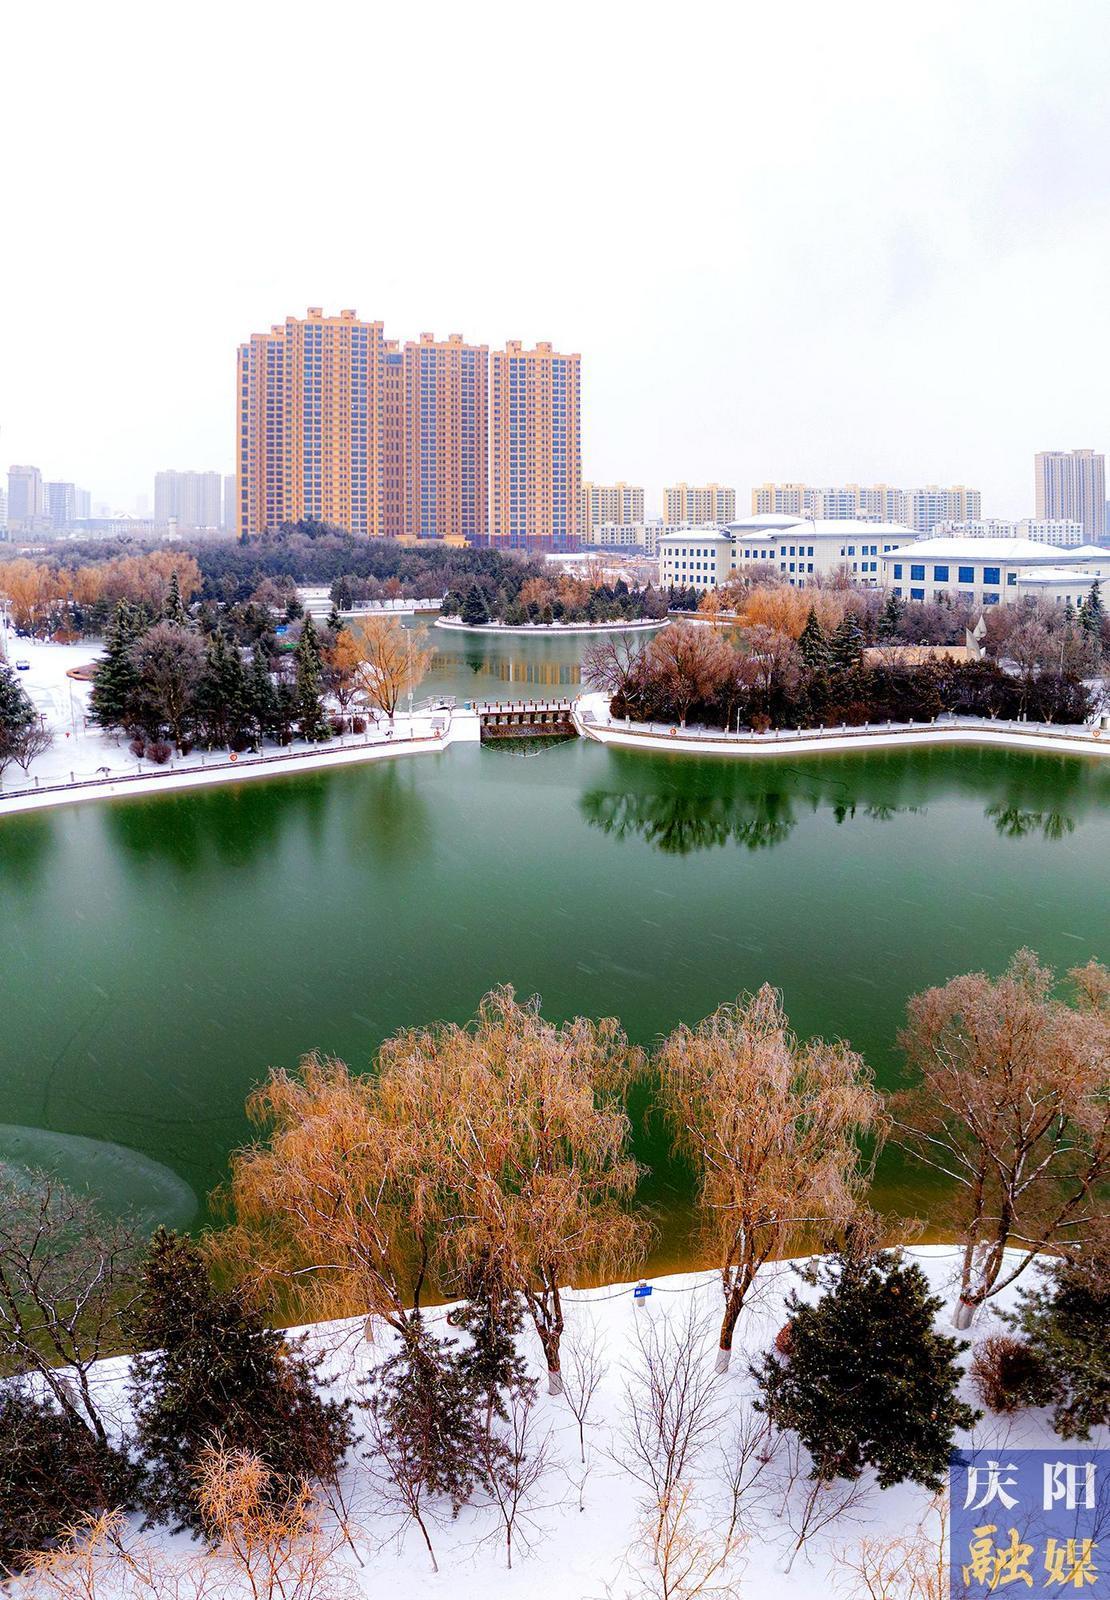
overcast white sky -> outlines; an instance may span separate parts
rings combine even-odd
[[[986,515],[1029,514],[1035,449],[1110,446],[1107,297],[1110,287],[1110,6],[1106,0],[937,0],[916,6],[855,0],[498,3],[316,4],[9,0],[1,24],[0,464],[28,461],[128,508],[162,466],[232,469],[235,344],[312,303],[383,319],[391,337],[458,331],[479,342],[548,338],[583,355],[585,476],[645,482],[652,509],[666,480],[735,483],[744,509],[751,485],[769,479],[980,484]]]

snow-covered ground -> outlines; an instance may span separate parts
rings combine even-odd
[[[456,1520],[441,1506],[430,1530],[440,1570],[434,1573],[418,1530],[389,1513],[374,1485],[373,1474],[357,1453],[342,1482],[362,1567],[348,1550],[343,1557],[362,1595],[404,1600],[440,1595],[456,1600],[620,1600],[658,1590],[645,1585],[651,1554],[642,1536],[648,1496],[628,1465],[629,1388],[644,1369],[643,1342],[667,1324],[677,1332],[694,1317],[713,1422],[689,1467],[693,1527],[707,1530],[710,1550],[722,1524],[725,1491],[721,1469],[739,1431],[758,1423],[748,1363],[767,1350],[785,1319],[784,1300],[791,1287],[812,1294],[787,1262],[763,1270],[737,1330],[731,1371],[720,1379],[712,1376],[721,1305],[719,1279],[711,1272],[654,1279],[650,1298],[638,1307],[630,1284],[568,1294],[563,1369],[574,1368],[570,1347],[596,1348],[604,1371],[585,1425],[585,1464],[581,1459],[577,1424],[566,1399],[539,1394],[533,1449],[547,1446],[550,1466],[536,1486],[530,1511],[518,1528],[511,1572],[506,1567],[503,1531],[493,1508],[464,1508]],[[840,1561],[862,1537],[907,1536],[921,1526],[939,1546],[937,1511],[928,1492],[907,1484],[881,1492],[868,1475],[855,1505],[791,1556],[806,1490],[804,1456],[791,1482],[790,1463],[782,1451],[764,1466],[754,1456],[748,1470],[758,1480],[742,1501],[743,1547],[716,1584],[733,1577],[739,1596],[778,1600],[864,1593]],[[385,1356],[385,1339],[367,1345],[360,1324],[344,1323],[310,1329],[310,1341],[327,1351],[327,1368],[336,1392],[358,1397],[360,1381]],[[1045,1411],[1025,1411],[1009,1419],[987,1415],[961,1444],[999,1450],[1054,1447],[1057,1443]],[[947,1333],[957,1252],[949,1246],[922,1246],[909,1251],[947,1304],[937,1326]],[[104,1397],[121,1392],[122,1362],[103,1364]],[[988,1309],[970,1335],[975,1341],[1000,1328],[998,1316]],[[542,1373],[538,1343],[529,1334],[523,1348],[537,1379]],[[448,1333],[445,1307],[428,1314],[436,1332]],[[183,1548],[183,1541],[160,1533],[166,1547]],[[979,1404],[965,1378],[961,1397]]]
[[[37,711],[54,733],[54,744],[31,764],[28,773],[11,764],[0,779],[0,802],[15,791],[62,784],[73,786],[71,793],[21,796],[0,804],[0,815],[92,796],[138,794],[285,773],[440,748],[457,741],[479,739],[478,719],[465,713],[398,715],[392,731],[382,717],[366,736],[348,735],[319,747],[298,740],[281,749],[267,742],[263,753],[276,761],[253,764],[246,754],[229,767],[227,752],[196,750],[161,767],[132,755],[125,736],[106,733],[89,722],[88,707],[92,683],[67,676],[72,669],[94,662],[103,652],[98,640],[65,645],[18,639],[8,632],[8,662],[26,661],[29,668],[16,674]],[[81,784],[93,784],[97,787],[83,791]]]

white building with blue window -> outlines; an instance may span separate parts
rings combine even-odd
[[[882,557],[912,538],[912,531],[903,525],[870,523],[849,519],[802,519],[772,514],[756,516],[719,528],[678,529],[659,540],[661,581],[664,586],[714,588],[726,581],[733,571],[772,566],[787,585],[798,587],[839,576],[862,587],[878,587],[882,580]]]
[[[943,597],[984,608],[1024,598],[1036,590],[1035,576],[1040,569],[1068,570],[1091,580],[1110,574],[1110,550],[1089,546],[1066,550],[1041,542],[1021,538],[942,537],[911,542],[882,553],[882,583],[897,598],[909,601],[934,601]]]

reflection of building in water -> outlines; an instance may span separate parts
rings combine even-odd
[[[494,678],[501,682],[556,687],[580,685],[581,681],[581,667],[578,662],[532,661],[500,657],[471,658],[437,653],[432,658],[430,669],[432,673],[449,673],[466,669],[478,675]]]

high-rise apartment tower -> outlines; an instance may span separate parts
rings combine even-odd
[[[542,342],[529,351],[518,341],[510,341],[504,350],[491,355],[490,454],[490,541],[494,546],[572,551],[579,543],[581,506],[580,355],[555,353],[550,343]]]
[[[441,538],[454,545],[481,540],[487,532],[488,347],[467,345],[458,333],[439,343],[427,332],[418,341],[405,343],[402,362],[404,438],[403,458],[404,531],[407,538]]]
[[[664,488],[663,522],[669,524],[727,524],[736,520],[736,490],[713,483],[703,486],[694,486],[681,483]]]
[[[1105,456],[1088,448],[1069,451],[1047,451],[1038,453],[1035,458],[1036,519],[1041,520],[1072,520],[1081,522],[1086,540],[1098,542],[1106,537],[1107,515],[1105,484]]]

